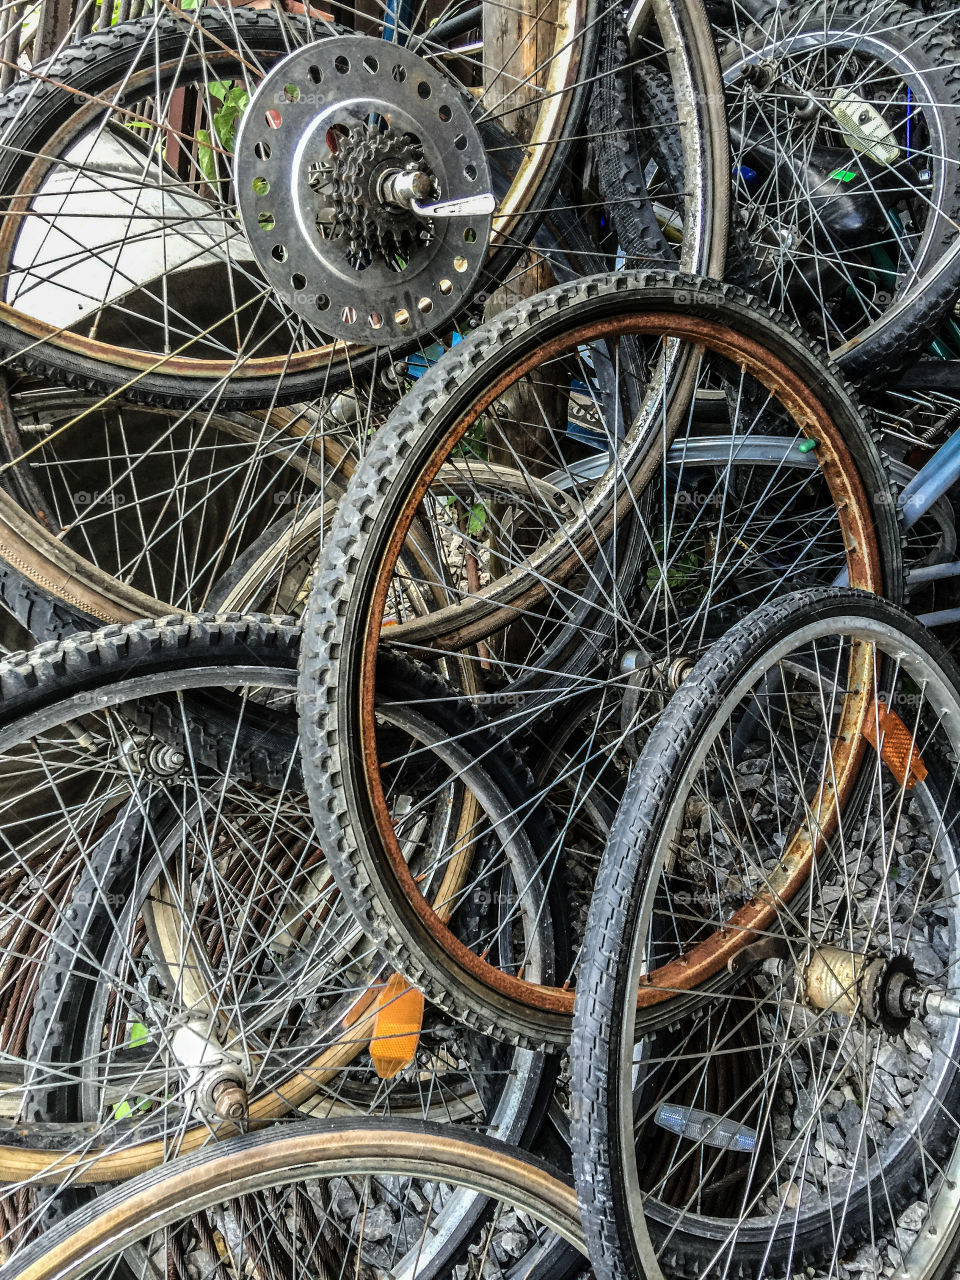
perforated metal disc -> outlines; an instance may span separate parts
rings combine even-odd
[[[380,206],[368,222],[371,238],[401,239],[401,252],[391,253],[358,241],[355,230],[371,199],[369,173],[390,167],[402,146],[433,179],[435,200],[459,199],[491,191],[488,162],[464,93],[433,66],[403,47],[370,36],[335,36],[297,50],[269,73],[244,112],[236,144],[235,179],[240,216],[251,250],[271,286],[287,304],[322,332],[351,342],[389,344],[441,328],[470,296],[488,248],[491,214],[428,220],[390,206]],[[355,217],[344,222],[344,207],[352,202]]]

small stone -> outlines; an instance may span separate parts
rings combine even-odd
[[[423,1215],[427,1208],[427,1204],[418,1193],[415,1187],[411,1184],[406,1189],[404,1193],[404,1197],[408,1206],[416,1215]]]
[[[393,1215],[388,1206],[383,1203],[367,1207],[365,1214],[357,1213],[353,1225],[354,1232],[359,1235],[362,1231],[363,1240],[375,1243],[385,1240],[391,1235],[395,1225]]]
[[[820,1131],[821,1135],[825,1142],[837,1148],[841,1148],[845,1145],[844,1138],[837,1124],[827,1121],[822,1124]]]
[[[863,1114],[861,1109],[855,1101],[848,1099],[844,1103],[838,1115],[838,1122],[847,1140],[848,1144],[853,1145],[852,1141],[862,1128],[863,1122]]]
[[[910,953],[916,967],[918,976],[931,978],[940,971],[941,963],[936,951],[932,946],[920,939],[915,939],[911,944]]]
[[[816,1149],[822,1153],[828,1163],[832,1165],[841,1165],[845,1163],[845,1156],[842,1148],[822,1138],[818,1138],[815,1144]]]
[[[499,1238],[499,1244],[508,1256],[515,1259],[522,1257],[528,1251],[528,1242],[526,1237],[517,1231],[505,1231]]]
[[[793,1127],[789,1115],[783,1111],[779,1110],[772,1116],[772,1126],[773,1136],[775,1140],[785,1141],[789,1138],[793,1130]]]
[[[879,1249],[871,1244],[860,1250],[850,1265],[852,1271],[874,1276],[878,1274],[881,1263],[881,1257]]]
[[[742,794],[749,794],[758,791],[763,784],[763,779],[761,775],[757,774],[746,774],[737,777],[737,790]]]
[[[899,1094],[902,1099],[906,1101],[912,1097],[916,1090],[916,1086],[915,1081],[911,1078],[903,1075],[895,1077],[895,1083]]]
[[[330,1199],[331,1207],[333,1214],[342,1220],[350,1219],[358,1212],[359,1203],[348,1181],[341,1179],[332,1191]]]
[[[780,1199],[784,1206],[789,1209],[795,1209],[799,1206],[801,1199],[801,1191],[799,1186],[794,1182],[785,1182],[781,1184],[779,1189]]]
[[[932,1056],[932,1046],[929,1035],[921,1026],[917,1026],[912,1023],[904,1031],[904,1041],[910,1052],[919,1056],[925,1061],[929,1061]]]
[[[897,1221],[898,1228],[915,1232],[919,1231],[928,1213],[928,1207],[924,1201],[916,1201],[903,1211]]]
[[[881,1047],[876,1059],[878,1068],[893,1075],[902,1073],[906,1064],[904,1054],[895,1044],[888,1040]]]
[[[902,1253],[907,1253],[913,1245],[919,1233],[915,1231],[909,1231],[898,1228],[896,1232],[897,1240],[897,1246]]]
[[[818,1109],[817,1100],[814,1094],[805,1089],[797,1090],[797,1101],[794,1110],[794,1124],[799,1129],[803,1129],[815,1115]]]

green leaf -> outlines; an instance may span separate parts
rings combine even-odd
[[[149,1039],[149,1031],[146,1025],[141,1022],[136,1021],[131,1024],[130,1036],[129,1043],[130,1047],[139,1047],[147,1043]]]
[[[225,100],[230,87],[227,82],[210,81],[207,86],[211,95],[221,101]]]
[[[225,90],[222,107],[213,116],[213,124],[219,140],[225,150],[233,151],[235,143],[237,122],[249,103],[250,94],[240,86]]]
[[[133,1113],[134,1108],[129,1101],[125,1100],[113,1106],[114,1119],[121,1120],[130,1117]],[[135,1105],[137,1110],[144,1111],[151,1109],[152,1105],[152,1100],[147,1097],[139,1097],[136,1101]]]
[[[487,511],[483,504],[475,504],[471,510],[468,525],[468,532],[470,536],[478,536],[482,534],[484,530],[488,515]]]
[[[203,176],[212,184],[216,181],[216,165],[210,133],[206,130],[197,130],[198,147],[197,152],[197,163]]]
[[[214,115],[213,121],[219,143],[225,150],[232,151],[238,113],[237,108],[228,102],[223,108]]]

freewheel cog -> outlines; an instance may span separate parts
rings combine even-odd
[[[235,179],[239,212],[250,248],[269,284],[290,308],[333,337],[365,344],[391,344],[441,329],[471,296],[488,248],[494,201],[487,158],[465,94],[433,66],[406,48],[370,36],[331,37],[295,51],[268,74],[244,111],[235,147]]]

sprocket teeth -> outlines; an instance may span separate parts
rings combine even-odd
[[[368,126],[360,125],[351,128],[341,139],[335,159],[331,186],[335,232],[346,239],[348,256],[354,264],[379,256],[392,266],[398,257],[405,258],[433,238],[433,226],[424,227],[407,211],[387,208],[378,202],[375,193],[380,174],[387,168],[405,168],[422,162],[423,146],[390,130],[372,135]]]

